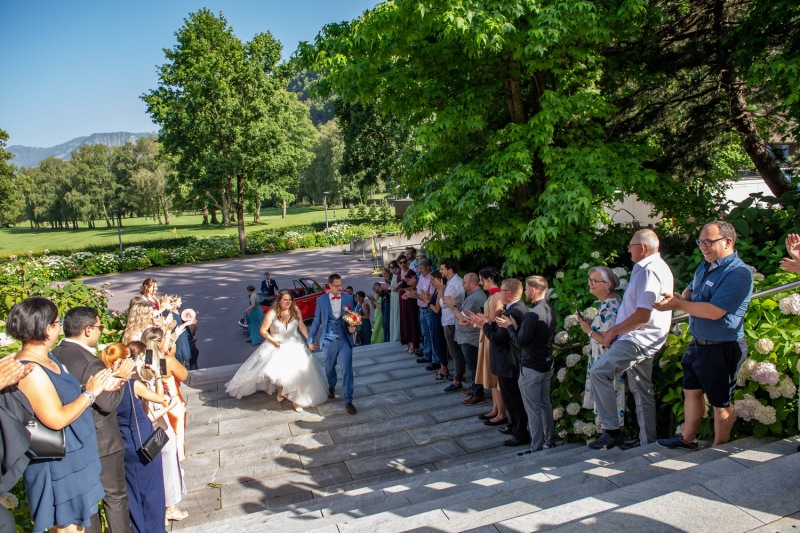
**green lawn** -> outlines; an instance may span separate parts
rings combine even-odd
[[[39,252],[45,249],[61,250],[66,249],[80,249],[93,245],[118,244],[117,228],[83,228],[72,230],[36,229],[22,223],[16,227],[0,229],[0,255],[17,254],[29,251]],[[203,237],[221,235],[235,235],[237,230],[235,225],[227,228],[217,225],[202,225],[202,214],[172,216],[170,226],[158,225],[152,218],[123,218],[122,236],[123,244],[152,239],[188,236]],[[252,223],[253,214],[246,215],[246,227],[248,231],[325,221],[325,210],[322,206],[288,208],[286,218],[281,218],[280,208],[262,209],[260,223]],[[329,207],[328,214],[330,223],[334,222],[334,211],[337,221],[344,221],[349,210],[340,208],[335,210]],[[104,221],[97,221],[98,225],[105,225]]]

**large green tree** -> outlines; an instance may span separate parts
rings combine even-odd
[[[13,155],[5,150],[9,134],[0,128],[0,226],[9,226],[18,222],[22,219],[24,207],[24,201],[15,175],[16,167],[9,162]]]
[[[636,30],[637,22],[648,6],[644,0],[568,1],[491,0],[397,1],[383,3],[354,22],[326,26],[313,46],[302,47],[300,54],[307,67],[326,73],[321,88],[337,94],[347,103],[374,104],[376,112],[402,117],[412,130],[415,159],[409,162],[407,186],[415,201],[404,222],[407,232],[429,229],[432,236],[428,246],[435,255],[504,257],[506,273],[531,272],[576,256],[576,248],[585,246],[578,235],[606,218],[603,207],[631,190],[656,187],[658,174],[642,166],[653,149],[645,143],[622,140],[609,142],[604,125],[616,110],[599,89],[605,63],[601,50]]]
[[[297,140],[286,131],[286,125],[297,117],[294,106],[303,106],[284,94],[285,81],[276,71],[281,52],[281,44],[269,33],[259,33],[246,43],[237,38],[223,16],[216,16],[205,8],[189,15],[176,33],[177,43],[173,48],[164,50],[168,62],[159,68],[159,87],[143,96],[153,120],[161,126],[160,137],[166,151],[177,156],[177,168],[181,176],[196,181],[200,189],[213,198],[218,196],[225,220],[230,220],[229,211],[235,211],[238,224],[240,249],[246,251],[246,237],[244,223],[244,200],[248,191],[271,179],[281,171],[284,158],[274,156],[289,151],[284,146]]]

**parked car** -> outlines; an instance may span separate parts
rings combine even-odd
[[[295,303],[301,311],[305,323],[313,321],[316,309],[316,301],[319,296],[328,291],[319,284],[313,279],[306,277],[301,277],[292,281],[292,288],[283,287],[293,293]],[[275,298],[262,300],[261,304],[262,310],[265,316],[272,306]],[[243,317],[239,322],[239,326],[247,331],[247,325],[246,321]]]

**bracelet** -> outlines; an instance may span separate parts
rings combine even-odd
[[[87,404],[90,406],[94,404],[95,400],[95,395],[90,391],[85,391],[81,393],[81,396],[83,396],[87,399],[89,403]]]

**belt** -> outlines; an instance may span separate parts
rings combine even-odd
[[[705,340],[699,339],[695,337],[691,337],[693,338],[693,342],[697,345],[702,345],[704,346],[709,345],[726,344],[724,343],[737,342],[735,341],[719,341]]]

